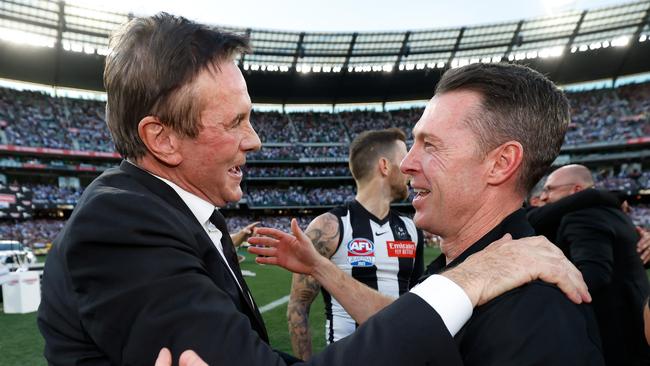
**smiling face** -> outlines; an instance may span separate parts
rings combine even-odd
[[[223,61],[218,64],[219,69],[211,68],[202,71],[195,80],[194,84],[199,101],[204,106],[200,116],[200,132],[196,138],[181,137],[179,149],[183,158],[182,162],[178,167],[177,179],[182,181],[183,188],[217,206],[223,206],[229,202],[237,202],[242,198],[242,191],[240,185],[242,178],[241,166],[245,164],[247,152],[258,150],[262,143],[250,123],[251,103],[244,78],[233,61]]]
[[[485,175],[488,169],[484,159],[478,155],[476,135],[462,122],[469,118],[474,118],[475,113],[480,113],[481,95],[471,91],[452,91],[435,96],[429,103],[414,129],[414,144],[402,162],[401,169],[403,173],[411,176],[411,185],[417,193],[412,203],[416,210],[414,221],[419,228],[438,235],[444,238],[455,235],[473,216],[481,204],[481,195],[485,188]]]

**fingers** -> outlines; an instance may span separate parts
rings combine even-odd
[[[261,222],[257,221],[259,222],[254,222],[246,226],[245,226],[244,230],[247,234],[251,234],[256,231],[254,230],[255,226],[259,224]]]
[[[255,261],[259,264],[274,265],[278,265],[278,261],[277,257],[256,257]]]
[[[271,237],[260,236],[258,237],[253,237],[249,239],[249,243],[253,245],[261,245],[269,247],[273,247],[277,246],[280,242],[281,241]]]
[[[512,240],[512,238],[511,234],[507,233],[502,237],[494,243],[506,242]]]
[[[650,234],[642,228],[636,227],[638,232],[641,237],[637,245],[637,252],[638,252],[642,262],[645,265],[650,259]]]
[[[549,252],[554,255],[538,258],[539,271],[538,278],[543,281],[554,284],[573,302],[577,304],[584,302],[590,303],[592,299],[590,295],[586,284],[580,271],[560,252],[561,257],[557,256],[557,253]]]
[[[311,243],[310,239],[304,233],[300,227],[299,227],[297,219],[293,218],[291,222],[291,228],[293,235],[301,241]]]
[[[166,348],[162,348],[154,365],[155,366],[171,366],[172,364],[172,359],[171,352]]]
[[[179,365],[182,366],[208,366],[208,364],[203,361],[194,351],[190,350],[185,350],[181,355],[179,361]]]
[[[529,237],[515,240],[509,240],[505,236],[498,241],[490,245],[501,258],[509,258],[510,262],[503,263],[502,265],[509,265],[519,261],[524,266],[519,269],[523,278],[538,279],[555,285],[563,291],[570,300],[576,303],[591,302],[591,296],[580,272],[565,256],[561,250],[544,236]]]
[[[644,265],[648,263],[649,260],[650,262],[650,245],[646,247],[645,248],[641,254],[640,252],[640,257],[642,262]]]
[[[256,247],[250,246],[252,247],[248,247],[248,252],[252,254],[264,256],[275,256],[277,253],[277,249],[272,247],[271,248],[267,247]]]

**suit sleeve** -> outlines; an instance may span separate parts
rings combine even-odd
[[[238,311],[231,297],[213,281],[198,253],[196,234],[182,224],[165,207],[137,197],[117,197],[94,204],[88,203],[75,219],[75,233],[64,254],[79,307],[82,326],[96,344],[110,359],[112,364],[152,365],[162,346],[169,347],[175,356],[187,349],[194,349],[210,365],[283,365],[284,361],[253,331],[247,317]],[[447,360],[459,359],[453,340],[439,317],[431,307],[415,295],[407,295],[380,312],[344,341],[328,348],[305,365],[407,364],[411,365],[438,364],[456,364]]]
[[[600,215],[600,210],[593,209],[579,211],[566,215],[563,220],[558,235],[559,245],[569,247],[570,259],[580,271],[590,291],[596,291],[612,282],[613,264],[613,247],[615,239],[615,233],[606,218],[606,212]]]

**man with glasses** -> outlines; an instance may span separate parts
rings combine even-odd
[[[649,350],[644,338],[642,308],[649,291],[648,280],[636,249],[639,236],[631,220],[621,209],[619,200],[611,193],[594,189],[594,182],[589,169],[581,165],[567,165],[554,171],[545,182],[540,199],[545,205],[528,213],[529,219],[537,232],[557,244],[582,273],[593,299],[593,306],[600,329],[605,359],[608,365],[645,365],[650,361]]]

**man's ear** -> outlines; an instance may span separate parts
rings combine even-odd
[[[486,158],[489,159],[489,169],[487,177],[487,184],[499,185],[507,181],[516,174],[522,164],[524,151],[523,152],[523,147],[518,141],[508,141],[491,151]]]
[[[390,168],[390,162],[387,158],[383,157],[382,157],[378,160],[378,164],[379,170],[382,176],[387,176]]]
[[[587,188],[587,185],[585,185],[578,183],[580,184],[573,185],[575,186],[571,189],[571,193],[574,194],[584,190]]]
[[[182,155],[179,149],[179,135],[169,127],[162,124],[158,118],[153,116],[146,116],[138,123],[138,134],[149,152],[158,160],[170,166],[178,166],[182,161]]]

